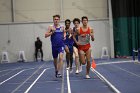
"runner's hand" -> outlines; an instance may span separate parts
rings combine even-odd
[[[51,30],[52,34],[55,32],[56,28],[52,27]]]

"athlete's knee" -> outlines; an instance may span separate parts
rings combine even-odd
[[[77,53],[74,53],[75,57],[79,57],[78,51]]]
[[[75,56],[75,58],[79,58],[79,56]]]
[[[85,65],[86,63],[87,62],[83,62],[82,65]]]
[[[70,55],[70,52],[69,51],[65,51],[67,52],[65,53]]]
[[[74,60],[73,59],[73,54],[70,54],[70,59]]]
[[[70,51],[65,51],[67,52],[65,53],[70,55]]]
[[[82,65],[85,65],[86,63],[86,61],[81,61]]]
[[[64,59],[60,57],[59,60],[59,62],[62,62],[63,60]]]
[[[63,60],[63,53],[60,53],[59,56],[59,60]]]
[[[90,59],[87,59],[87,63],[90,63]]]

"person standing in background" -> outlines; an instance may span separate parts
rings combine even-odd
[[[43,53],[42,46],[42,42],[38,36],[37,39],[35,42],[35,60],[38,61],[37,57],[40,50],[41,56],[41,61],[43,61]]]

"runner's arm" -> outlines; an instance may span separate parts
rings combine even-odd
[[[76,44],[79,45],[79,43],[76,39],[76,35],[78,35],[79,29],[76,29],[78,30],[74,32],[73,35],[73,39]]]
[[[66,38],[66,29],[65,31],[64,26],[62,26],[62,29],[64,33],[64,41]]]
[[[94,36],[93,29],[91,27],[90,32],[91,40],[94,41]]]
[[[69,31],[70,29],[69,34],[70,34],[69,37],[70,39],[72,37],[73,39],[72,35],[73,37],[73,31],[70,27]]]
[[[53,26],[49,26],[48,29],[48,30],[45,34],[45,38],[46,38],[52,35],[53,34],[52,27]]]

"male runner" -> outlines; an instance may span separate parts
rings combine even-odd
[[[72,71],[73,57],[73,42],[74,44],[73,37],[73,32],[71,28],[70,27],[71,21],[68,19],[65,20],[65,27],[66,25],[65,29],[66,33],[66,38],[64,42],[65,42],[65,48],[66,54],[67,68],[68,70],[70,67],[70,73],[72,73],[73,69]]]
[[[60,16],[59,15],[55,15],[54,14],[53,19],[54,24],[48,27],[48,30],[45,35],[46,38],[50,36],[51,36],[52,53],[54,61],[55,72],[55,76],[58,77],[62,77],[61,73],[63,64],[63,60],[64,46],[64,42],[65,32],[64,27],[59,24],[60,20]],[[59,55],[59,60],[58,58]]]
[[[78,46],[79,54],[80,59],[82,64],[85,65],[87,62],[86,69],[86,78],[89,79],[90,78],[89,73],[91,65],[90,61],[91,55],[91,49],[90,42],[90,38],[91,36],[91,40],[94,41],[93,29],[89,26],[88,25],[88,17],[84,16],[83,16],[81,20],[82,20],[82,27],[79,28],[77,32],[77,33],[74,34],[74,36],[78,35],[78,42],[75,37],[74,40]],[[86,57],[86,61],[85,59]]]
[[[76,72],[75,73],[77,74],[82,71],[82,66],[80,66],[79,60],[78,47],[78,46],[74,41],[73,48],[75,58]],[[79,29],[80,23],[80,19],[78,18],[74,18],[73,21],[74,26],[73,29],[73,33],[77,33],[77,29]],[[78,35],[75,36],[75,37],[78,42]]]

